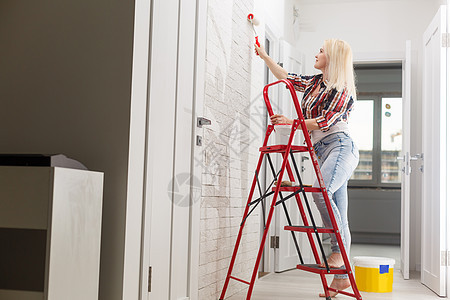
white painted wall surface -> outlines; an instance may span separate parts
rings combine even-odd
[[[253,173],[256,167],[258,148],[262,143],[262,137],[258,126],[262,121],[261,113],[251,114],[256,106],[263,103],[260,92],[262,90],[263,70],[255,61],[253,49],[254,37],[250,24],[247,20],[247,14],[254,11],[254,0],[219,1],[211,0],[208,4],[208,23],[207,30],[204,116],[212,121],[212,125],[205,127],[203,140],[204,156],[200,163],[204,165],[202,182],[200,237],[199,300],[217,299],[222,289],[244,209]],[[233,274],[239,278],[250,279],[259,244],[259,211],[257,211],[247,220]],[[227,291],[227,296],[234,294],[246,287],[232,279]],[[257,79],[252,79],[252,73],[255,66],[262,75]],[[259,25],[256,30],[263,33]]]
[[[385,57],[404,58],[405,40],[412,40],[412,64],[411,119],[413,120],[411,130],[411,154],[421,153],[421,142],[422,138],[421,125],[421,109],[422,105],[421,92],[421,83],[422,53],[421,39],[424,31],[441,4],[445,4],[446,0],[431,0],[427,1],[413,0],[346,0],[342,1],[324,0],[295,0],[300,9],[299,38],[296,43],[305,55],[306,73],[314,74],[318,72],[313,68],[315,55],[325,39],[332,38],[339,38],[347,41],[352,47],[355,60],[373,57]],[[421,175],[418,170],[419,164],[413,162],[411,180],[411,257],[410,261],[411,267],[417,269],[420,262],[420,215]]]

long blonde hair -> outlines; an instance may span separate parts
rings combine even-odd
[[[335,89],[341,91],[346,88],[351,96],[356,100],[356,95],[355,78],[353,66],[353,57],[350,45],[345,41],[337,39],[329,39],[324,41],[324,51],[327,56],[328,65],[326,65],[328,76],[327,90]]]

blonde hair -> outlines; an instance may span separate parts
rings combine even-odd
[[[334,88],[338,91],[342,91],[346,87],[351,96],[356,100],[356,95],[355,78],[353,66],[353,57],[350,45],[345,41],[337,39],[329,39],[324,41],[324,51],[327,56],[328,63],[326,67],[327,69],[328,77],[327,90],[330,90]]]

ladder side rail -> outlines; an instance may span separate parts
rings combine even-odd
[[[261,185],[258,176],[257,179],[257,183],[260,196],[262,209],[263,223],[264,230],[266,228],[266,224],[265,219],[266,221],[265,214],[265,197],[263,197]],[[256,170],[255,172],[255,173],[257,177]]]
[[[263,90],[263,97],[270,117],[274,114],[268,96],[268,88],[274,85],[280,84],[281,83],[285,83],[291,94],[294,104],[294,106],[298,115],[302,115],[301,107],[300,106],[296,92],[293,85],[290,81],[286,79],[282,79],[282,80],[277,81],[266,85]]]
[[[330,295],[328,283],[326,277],[324,273],[320,273],[319,276],[320,274],[321,281],[324,288],[325,295],[325,299],[327,300],[331,299],[331,297]]]
[[[250,284],[247,295],[247,300],[250,300],[255,281],[263,251],[265,242],[272,218],[276,204],[277,197],[280,190],[282,180],[285,168],[288,162],[288,159],[291,148],[296,127],[291,129],[291,134],[289,138],[286,150],[283,156],[283,160],[276,187],[267,219],[266,227],[267,227],[263,234],[262,239],[258,253]],[[266,140],[269,138],[266,136]]]
[[[265,154],[261,152],[260,155],[255,174],[249,194],[246,206],[244,212],[238,235],[236,241],[229,267],[220,298],[220,299],[224,299],[227,288],[230,280],[236,257],[242,236],[243,229],[245,225],[246,217],[250,206],[248,204],[251,202],[255,188],[258,174],[262,164],[263,159]],[[273,126],[268,126],[265,137],[263,145],[267,147],[268,140],[270,135],[273,130]],[[267,231],[268,227],[266,230]]]

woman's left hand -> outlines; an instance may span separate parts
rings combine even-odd
[[[279,124],[293,124],[293,120],[289,119],[283,115],[273,115],[270,117],[272,125]]]

